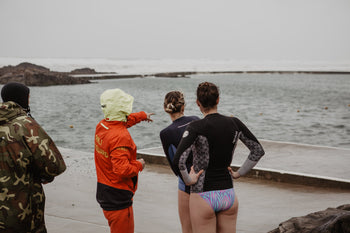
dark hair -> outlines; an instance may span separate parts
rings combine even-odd
[[[198,85],[197,92],[197,99],[204,108],[209,109],[217,105],[217,100],[219,97],[219,89],[215,84],[208,82],[203,82]]]
[[[172,91],[168,93],[167,93],[164,100],[164,108],[165,112],[172,114],[173,113],[181,112],[181,109],[185,104],[184,96],[182,92],[178,91]]]

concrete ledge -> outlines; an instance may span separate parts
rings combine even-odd
[[[169,163],[165,156],[163,155],[154,153],[154,154],[141,150],[140,149],[137,153],[137,157],[140,158],[142,158],[148,163],[163,165],[169,165]]]
[[[274,161],[270,161],[261,164],[270,165],[276,167],[284,168],[282,163],[279,167],[277,163],[281,163],[280,157],[283,157],[283,150],[280,150],[281,146],[288,147],[293,147],[298,154],[298,156],[294,156],[289,152],[292,150],[286,150],[289,164],[291,165],[287,167],[293,167],[293,158],[295,157],[296,163],[300,163],[300,154],[305,153],[303,164],[296,167],[296,171],[290,171],[279,169],[260,167],[253,168],[245,177],[292,184],[298,184],[310,186],[332,188],[343,189],[350,190],[350,179],[345,179],[340,177],[336,177],[338,173],[333,176],[324,176],[313,173],[313,171],[318,171],[320,167],[325,165],[323,164],[318,164],[317,161],[322,161],[322,157],[314,162],[313,167],[309,166],[313,161],[307,161],[312,158],[310,151],[318,156],[322,156],[321,149],[322,152],[332,150],[331,152],[335,152],[343,151],[344,167],[339,167],[339,161],[332,165],[332,158],[327,164],[327,169],[324,173],[329,171],[343,169],[346,177],[349,170],[347,161],[350,159],[350,152],[348,155],[349,150],[345,149],[318,147],[307,145],[299,145],[297,144],[265,141],[266,147],[270,149],[272,147],[279,148],[278,153],[279,156]],[[143,149],[138,151],[138,157],[141,157],[148,163],[163,165],[168,165],[168,162],[160,146],[156,148]],[[231,166],[235,171],[241,166],[237,164],[231,164]],[[271,154],[266,156],[276,157],[271,149]],[[309,168],[310,172],[298,172],[297,170],[305,171]],[[329,156],[333,156],[333,153],[330,153]],[[328,156],[326,153],[323,157]]]
[[[290,171],[275,170],[264,168],[255,167],[246,176],[246,177],[258,179],[267,180],[292,184],[298,184],[310,186],[321,187],[331,188],[348,189],[350,190],[350,180],[340,179],[329,177],[324,177],[308,174],[290,172]],[[237,165],[230,165],[235,171],[241,166]]]

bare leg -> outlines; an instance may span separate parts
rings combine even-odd
[[[184,191],[178,190],[178,208],[180,220],[182,228],[182,233],[192,233],[192,229],[190,217],[190,212],[189,203],[190,195]]]
[[[236,195],[233,206],[230,209],[217,213],[217,232],[220,233],[236,233],[236,226],[238,211],[238,199]]]
[[[195,193],[191,193],[190,198],[190,213],[191,217],[192,227],[194,233],[211,233],[216,232],[216,215],[214,211],[210,205],[201,197],[197,194]]]

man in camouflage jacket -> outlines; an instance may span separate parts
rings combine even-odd
[[[54,177],[65,171],[66,166],[60,153],[52,140],[36,121],[31,117],[27,115],[26,108],[15,102],[5,100],[2,92],[2,96],[5,102],[0,105],[0,232],[17,232],[15,233],[33,232],[37,233],[46,232],[44,217],[44,213],[45,197],[42,185],[53,181]],[[14,101],[21,94],[21,90],[26,87],[19,84],[14,84],[19,86]]]

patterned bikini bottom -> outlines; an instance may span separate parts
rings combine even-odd
[[[234,203],[235,197],[235,193],[233,188],[230,189],[222,190],[207,191],[207,192],[198,193],[212,208],[215,212],[223,211],[228,209],[231,208]]]

